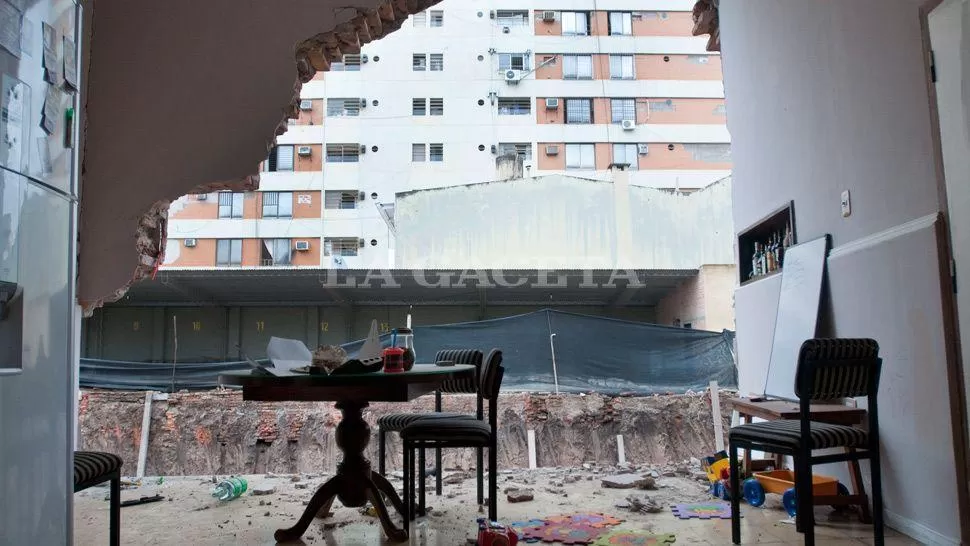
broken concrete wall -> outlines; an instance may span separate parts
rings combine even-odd
[[[334,431],[341,414],[329,403],[295,402],[278,403],[244,402],[238,390],[167,394],[167,399],[153,402],[146,475],[183,475],[334,472],[340,454],[334,442]],[[622,397],[512,393],[500,396],[499,466],[504,469],[528,467],[527,430],[535,430],[539,466],[577,466],[587,461],[613,465],[618,461],[616,435],[623,434],[626,459],[633,463],[666,463],[709,454],[715,448],[710,400],[708,393],[644,397]],[[124,459],[123,475],[135,474],[145,397],[143,392],[84,391],[79,410],[82,449],[114,452]],[[432,412],[433,397],[424,397],[409,404],[373,403],[365,415],[375,434],[368,448],[375,467],[377,454],[376,419],[387,412]],[[473,468],[473,450],[444,450],[445,468]],[[474,413],[475,397],[466,395],[445,396],[445,410]],[[401,468],[401,447],[396,434],[388,434],[388,468]],[[722,394],[722,416],[731,415]]]

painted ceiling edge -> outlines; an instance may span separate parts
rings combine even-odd
[[[694,25],[692,31],[692,35],[699,36],[707,34],[710,38],[706,46],[706,51],[717,52],[721,51],[719,23],[719,6],[720,0],[697,0],[692,10],[692,14]]]
[[[381,38],[399,29],[411,14],[419,13],[436,4],[442,0],[384,0],[374,8],[366,10],[357,8],[358,15],[349,21],[337,25],[330,30],[316,35],[298,44],[295,53],[297,73],[290,102],[282,108],[283,115],[272,136],[266,140],[266,153],[275,145],[276,137],[286,132],[288,128],[287,120],[299,117],[300,92],[303,84],[310,81],[318,71],[330,71],[331,62],[341,60],[344,54],[358,54],[363,45]],[[238,191],[253,191],[259,188],[259,174],[253,174],[241,180],[216,182],[178,189],[183,192],[157,200],[141,217],[135,231],[135,247],[138,257],[132,276],[128,282],[111,293],[90,299],[79,294],[78,301],[82,308],[84,317],[90,317],[98,307],[120,300],[134,283],[154,276],[163,261],[167,236],[167,216],[170,202],[184,194],[229,190]]]

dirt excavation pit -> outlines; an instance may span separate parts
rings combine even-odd
[[[615,397],[602,395],[510,393],[500,396],[498,464],[501,470],[529,468],[528,433],[534,431],[538,467],[582,468],[582,464],[615,465],[620,462],[617,436],[622,436],[625,460],[633,464],[663,466],[711,454],[715,444],[710,392],[638,397]],[[216,390],[154,395],[151,403],[145,475],[178,476],[245,474],[296,474],[333,473],[340,456],[333,436],[341,414],[331,403],[243,401],[240,391]],[[136,474],[146,400],[145,392],[119,391],[84,391],[79,404],[80,449],[111,452],[124,458],[123,475]],[[376,418],[389,412],[421,413],[433,411],[433,397],[426,396],[409,403],[373,403],[364,413],[373,430],[367,456],[377,462]],[[444,450],[443,467],[464,470],[475,468],[473,450]],[[443,403],[445,411],[475,413],[474,395],[445,395]],[[401,469],[401,447],[396,434],[387,435],[387,462],[389,471]],[[723,430],[728,429],[730,391],[720,391]]]

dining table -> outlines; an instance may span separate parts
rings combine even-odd
[[[370,402],[407,402],[438,390],[446,380],[475,379],[476,366],[456,364],[415,364],[410,370],[397,372],[311,374],[292,371],[273,374],[263,370],[238,371],[219,374],[220,385],[242,387],[243,399],[249,401],[310,401],[333,402],[342,415],[335,431],[336,444],[342,455],[342,461],[338,464],[336,474],[315,491],[299,520],[291,527],[277,530],[273,537],[280,542],[298,540],[316,516],[327,516],[335,498],[347,507],[364,507],[369,501],[376,511],[386,535],[393,541],[402,542],[408,539],[407,521],[400,528],[392,521],[385,502],[385,497],[403,518],[404,508],[402,500],[387,478],[372,468],[365,452],[371,437],[371,428],[362,415]]]

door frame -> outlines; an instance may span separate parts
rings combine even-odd
[[[920,8],[919,12],[925,64],[925,77],[929,100],[931,131],[937,187],[938,202],[943,221],[938,231],[937,243],[939,259],[939,270],[943,316],[945,348],[951,417],[951,423],[957,479],[962,486],[957,488],[960,514],[970,513],[970,422],[968,418],[968,387],[963,371],[964,367],[960,337],[960,324],[951,268],[953,255],[947,192],[942,150],[942,139],[939,120],[939,110],[933,73],[929,21],[930,14],[944,3],[962,0],[927,0]],[[970,519],[960,518],[961,543],[970,544]],[[970,316],[963,318],[970,328]]]

